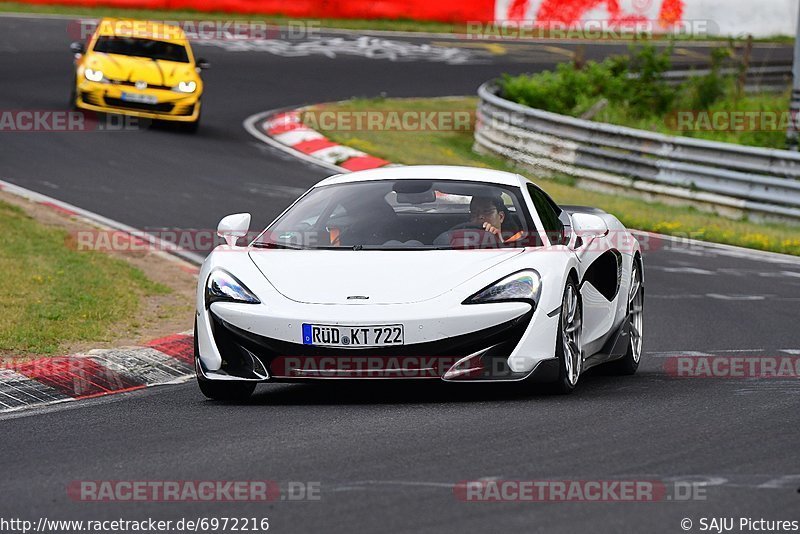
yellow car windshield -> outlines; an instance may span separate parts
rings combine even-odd
[[[96,52],[139,57],[185,63],[189,62],[186,48],[180,44],[157,40],[138,38],[113,36],[100,36],[92,50]]]

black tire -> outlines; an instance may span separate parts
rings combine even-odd
[[[195,321],[194,332],[194,351],[196,371],[196,376],[199,387],[204,396],[212,400],[225,401],[243,401],[248,399],[254,391],[256,386],[256,382],[241,381],[209,380],[203,377],[199,370],[199,349],[197,341],[197,326]]]
[[[75,111],[79,109],[77,105],[76,80],[77,81],[75,76],[73,76],[71,85],[69,101],[68,105],[70,110]]]
[[[640,344],[639,350],[639,358],[635,356],[633,345],[635,343],[633,336],[629,340],[626,353],[623,358],[610,362],[605,365],[607,371],[612,374],[619,375],[633,375],[637,372],[641,359],[642,349]],[[633,302],[629,293],[627,309],[628,314],[627,318],[629,331],[634,326],[632,314]],[[638,273],[638,279],[641,284],[642,278],[642,269],[638,259],[635,259],[633,264],[634,274],[634,280]],[[642,313],[643,315],[644,293],[643,285],[640,286],[641,294],[641,301],[637,304],[642,307]],[[641,339],[641,330],[639,334]]]
[[[201,109],[195,121],[191,122],[185,122],[179,123],[181,131],[192,134],[196,133],[199,129],[201,119],[202,115],[202,109]],[[200,102],[198,101],[197,105],[200,105]]]
[[[568,314],[567,305],[568,296],[572,290],[577,300],[576,303],[576,313],[580,326],[578,332],[579,337],[582,324],[582,304],[577,286],[574,280],[570,277],[567,282],[562,299],[562,306],[559,315],[559,322],[556,346],[556,356],[559,362],[559,375],[557,380],[553,385],[554,392],[558,394],[570,394],[575,390],[578,383],[582,366],[582,351],[579,346],[580,355],[578,365],[578,377],[572,381],[569,377],[570,373],[568,369],[567,362],[568,355],[565,349],[564,329],[564,322]]]
[[[200,123],[200,116],[196,120],[192,122],[188,122],[180,123],[180,130],[186,133],[192,134],[196,133],[199,129]]]

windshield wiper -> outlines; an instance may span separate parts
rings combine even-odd
[[[285,243],[265,242],[255,242],[251,244],[251,246],[257,248],[286,249],[297,250],[305,249],[302,246]]]

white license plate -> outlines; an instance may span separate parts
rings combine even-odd
[[[121,97],[122,100],[128,102],[140,103],[149,104],[157,104],[158,101],[156,96],[151,95],[135,93],[130,93],[122,92]]]
[[[399,346],[404,344],[403,324],[360,326],[339,326],[310,324],[304,323],[302,326],[303,344],[308,345],[339,347],[372,347]]]

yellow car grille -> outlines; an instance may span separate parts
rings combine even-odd
[[[174,113],[176,115],[191,115],[194,110],[194,104],[179,104],[175,106]]]
[[[131,81],[123,80],[110,80],[110,83],[114,85],[132,86],[133,87],[135,86],[135,82]],[[146,87],[150,89],[168,90],[172,90],[174,87],[169,86],[154,84],[147,84]]]
[[[103,102],[100,94],[96,92],[82,92],[81,96],[83,101],[88,104],[102,106]]]
[[[111,107],[164,113],[170,113],[173,109],[174,105],[171,103],[162,103],[150,104],[135,102],[124,101],[122,99],[105,96],[105,104]]]

